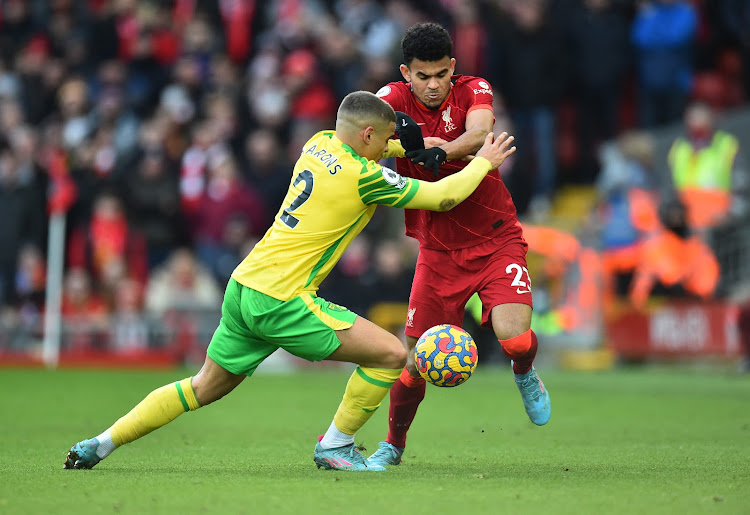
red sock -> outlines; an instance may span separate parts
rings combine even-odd
[[[513,370],[515,374],[522,374],[526,373],[531,369],[533,361],[537,353],[538,343],[535,333],[530,329],[525,332],[513,338],[506,340],[499,340],[503,351],[507,356],[513,360]]]
[[[390,390],[389,421],[389,429],[386,441],[392,445],[401,448],[405,448],[406,437],[410,426],[414,419],[419,405],[425,396],[426,384],[425,379],[412,377],[405,367],[399,379],[393,384]]]

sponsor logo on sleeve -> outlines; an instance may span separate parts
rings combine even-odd
[[[494,96],[494,95],[490,86],[487,82],[479,80],[476,84],[482,89],[473,89],[475,95],[482,94],[482,93],[487,94]]]
[[[403,189],[406,184],[406,179],[399,174],[395,171],[389,168],[384,166],[382,169],[382,174],[385,181],[389,184],[393,186],[398,189]]]

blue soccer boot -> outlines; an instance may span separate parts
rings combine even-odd
[[[525,409],[531,421],[535,424],[540,426],[545,424],[550,420],[551,410],[550,396],[543,383],[532,366],[531,370],[524,374],[514,374],[516,384],[521,395]]]
[[[64,465],[64,469],[91,469],[102,460],[96,453],[100,443],[96,438],[92,438],[79,442],[72,447],[68,453]]]
[[[327,449],[323,449],[318,442],[315,447],[314,456],[314,460],[318,468],[322,468],[331,470],[352,471],[386,471],[385,467],[379,465],[371,464],[359,451],[352,443],[346,446]]]
[[[404,452],[404,448],[397,447],[387,442],[379,442],[379,449],[372,454],[368,459],[369,463],[385,467],[393,465],[393,466],[398,465],[402,462],[402,456]]]

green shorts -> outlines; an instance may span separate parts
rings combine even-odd
[[[250,376],[261,362],[279,348],[309,361],[319,361],[325,359],[341,345],[335,331],[350,328],[358,315],[347,309],[310,294],[302,294],[287,301],[279,300],[242,285],[231,278],[227,286],[222,307],[222,317],[209,345],[207,353],[212,360],[230,372]]]

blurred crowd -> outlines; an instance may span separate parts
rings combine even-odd
[[[750,97],[750,0],[438,0],[1,0],[0,5],[0,329],[0,344],[13,344],[14,336],[39,329],[44,303],[49,214],[66,213],[63,313],[70,327],[82,330],[68,345],[106,345],[121,348],[148,344],[150,330],[142,315],[190,309],[217,311],[230,272],[268,228],[288,188],[291,168],[304,141],[316,131],[332,127],[339,100],[353,89],[376,91],[388,81],[399,80],[400,40],[406,27],[425,19],[441,22],[453,35],[458,73],[484,76],[494,87],[498,125],[515,133],[520,150],[503,172],[523,219],[546,213],[561,184],[599,184],[604,248],[619,251],[638,239],[639,229],[620,215],[633,210],[632,196],[646,198],[655,191],[653,154],[647,131],[682,120],[691,101],[709,126],[714,113],[743,106]],[[417,248],[403,236],[400,214],[379,210],[372,224],[353,244],[319,293],[364,314],[377,302],[406,302]],[[719,183],[721,207],[699,231],[731,213],[743,216],[746,179]],[[678,193],[676,215],[666,215],[659,200],[650,200],[652,217],[685,225],[695,198]],[[685,151],[676,150],[670,160],[679,193],[708,182],[684,172]],[[651,287],[640,278],[638,303]],[[741,166],[733,158],[728,173]],[[711,145],[688,138],[686,144]]]

